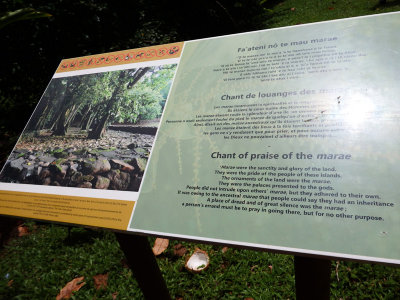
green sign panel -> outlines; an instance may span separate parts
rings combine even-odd
[[[280,250],[396,263],[400,262],[400,213],[398,184],[400,147],[399,122],[400,104],[399,37],[400,14],[386,14],[271,30],[186,42],[140,192],[129,230],[155,233]]]

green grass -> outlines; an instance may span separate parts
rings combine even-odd
[[[211,261],[209,268],[198,274],[193,274],[187,271],[184,266],[185,262],[185,258],[174,256],[172,246],[162,256],[158,258],[158,263],[163,274],[170,292],[173,297],[183,297],[183,299],[243,299],[247,297],[251,297],[255,299],[265,299],[280,298],[285,299],[294,298],[294,278],[293,257],[290,256],[230,248],[224,253],[221,246],[202,245],[187,243],[183,243],[191,254],[194,250],[196,246],[207,252],[210,257]],[[172,241],[172,245],[178,243],[177,241]]]
[[[397,11],[400,11],[400,1],[396,0],[387,0],[386,4],[379,4],[379,0],[338,0],[334,1],[330,0],[288,0],[284,1],[275,1],[278,2],[272,9],[268,18],[264,23],[265,28],[271,28],[280,27],[317,22],[359,16]]]
[[[2,251],[0,263],[0,299],[54,299],[66,283],[77,277],[85,276],[86,285],[74,295],[75,299],[112,299],[112,294],[118,292],[117,299],[143,299],[142,294],[131,272],[124,263],[124,257],[112,232],[77,228],[73,228],[69,237],[67,227],[52,225],[43,225],[35,228],[31,225],[32,234],[15,239]],[[282,298],[294,298],[294,283],[293,258],[288,256],[229,248],[224,254],[221,246],[204,245],[182,242],[190,254],[197,246],[208,252],[211,259],[210,267],[199,274],[193,274],[184,269],[185,257],[174,255],[173,246],[179,241],[171,241],[169,247],[157,260],[172,296],[187,299],[240,299],[251,296],[255,299]],[[109,273],[107,289],[96,291],[93,280],[94,275]],[[150,238],[151,244],[155,238]]]
[[[122,263],[123,256],[112,232],[87,230],[82,228],[73,228],[69,239],[67,227],[52,225],[40,226],[30,235],[15,239],[3,251],[1,255],[0,272],[0,299],[54,299],[61,289],[70,281],[76,277],[85,276],[86,285],[76,294],[76,299],[111,299],[111,294],[117,291],[126,297],[117,299],[133,299],[141,297],[141,293],[129,269],[124,267]],[[95,291],[92,277],[95,275],[109,273],[110,281],[106,291]],[[7,285],[13,280],[11,286]]]
[[[116,299],[144,299],[131,271],[124,262],[124,257],[112,232],[79,228],[73,228],[69,236],[67,227],[55,225],[42,225],[33,227],[31,223],[31,234],[15,239],[0,253],[0,299],[54,299],[66,283],[77,277],[85,276],[86,285],[73,295],[73,299],[112,299],[113,294],[118,293]],[[255,299],[295,299],[295,291],[293,257],[288,255],[283,255],[247,250],[241,250],[233,248],[223,251],[221,246],[206,245],[175,241],[171,241],[168,249],[156,258],[172,298],[195,299],[244,299],[248,297]],[[379,265],[332,261],[331,284],[332,299],[397,299],[400,294],[400,269]],[[186,256],[181,257],[174,254],[173,246],[180,242],[191,253],[198,247],[208,252],[211,262],[209,268],[198,274],[192,274],[184,268]],[[108,285],[106,289],[96,291],[92,276],[108,273]],[[149,238],[151,245],[155,238]]]

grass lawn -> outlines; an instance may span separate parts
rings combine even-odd
[[[334,1],[330,0],[308,0],[304,1],[300,0],[288,0],[284,1],[270,1],[278,4],[275,4],[270,11],[270,15],[264,23],[265,28],[271,28],[295,25],[352,17],[367,15],[390,12],[396,11],[400,11],[400,1],[396,0],[387,0],[387,4],[379,4],[379,0],[338,0]]]
[[[28,222],[29,234],[15,238],[0,252],[0,299],[55,299],[60,290],[69,282],[75,278],[83,276],[85,284],[80,290],[73,294],[72,299],[143,299],[142,294],[130,270],[126,265],[123,255],[113,233],[108,231],[74,228],[69,233],[66,226],[36,224]],[[157,260],[173,299],[295,299],[293,256],[190,243],[171,240],[168,248]],[[271,10],[266,10],[267,19],[263,23],[265,28],[270,28],[400,10],[400,1],[390,0],[384,5],[378,5],[378,0],[329,1],[323,0],[298,0],[272,1]],[[332,261],[331,286],[331,295],[333,299],[400,299],[400,269],[381,265],[336,261]],[[184,269],[185,258],[197,247],[208,252],[211,262],[208,269],[198,274],[193,274]],[[101,289],[95,284],[95,277],[99,275],[106,275],[107,280]],[[187,251],[182,257],[174,252],[174,246],[180,243]],[[149,238],[151,244],[155,238]]]
[[[15,239],[1,252],[0,267],[0,299],[54,299],[65,285],[75,278],[84,276],[85,285],[73,295],[73,299],[144,299],[130,270],[126,265],[123,255],[113,233],[108,231],[73,228],[68,236],[68,227],[53,225],[38,225],[28,224],[30,234]],[[173,299],[295,299],[293,256],[283,255],[209,245],[196,244],[171,240],[168,249],[156,258]],[[397,299],[400,294],[400,269],[386,266],[346,262],[332,261],[331,284],[331,294],[334,299]],[[201,273],[193,274],[187,271],[184,266],[186,257],[193,252],[196,247],[206,251],[211,259],[210,267]],[[94,277],[106,274],[108,279],[105,288],[96,289]],[[182,256],[174,253],[174,246],[179,243],[186,249],[186,254]],[[151,244],[155,238],[149,238]]]

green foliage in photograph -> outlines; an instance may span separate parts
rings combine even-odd
[[[169,65],[165,66],[149,67],[134,69],[99,73],[70,77],[56,78],[52,80],[34,113],[27,127],[27,131],[35,131],[46,130],[57,136],[64,136],[70,127],[78,128],[89,132],[88,137],[98,139],[102,137],[108,124],[113,123],[136,123],[141,120],[147,120],[160,117],[166,98],[166,90],[170,85],[177,65]]]
[[[136,84],[134,89],[125,90],[124,101],[120,102],[116,112],[112,118],[112,122],[123,123],[135,123],[139,120],[149,120],[161,117],[161,114],[165,104],[172,81],[176,67],[175,64],[171,66],[166,66],[154,68],[148,71],[143,77],[141,81]]]

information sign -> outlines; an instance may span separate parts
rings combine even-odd
[[[41,100],[2,173],[1,212],[5,214],[169,236],[282,251],[398,264],[400,260],[400,214],[398,186],[400,146],[400,106],[399,37],[400,13],[392,13],[225,36],[105,55],[63,61]],[[161,92],[165,95],[170,91],[155,139],[147,137],[151,130],[144,120],[153,116],[145,100],[156,97],[149,90]],[[64,124],[64,136],[74,136],[77,146],[67,147],[60,144],[57,124]],[[93,118],[91,126],[83,126],[88,116]],[[153,60],[136,62],[132,59],[147,57]],[[84,116],[85,109],[98,112]],[[163,97],[159,98],[158,105],[164,107]],[[56,120],[55,112],[65,120]]]

